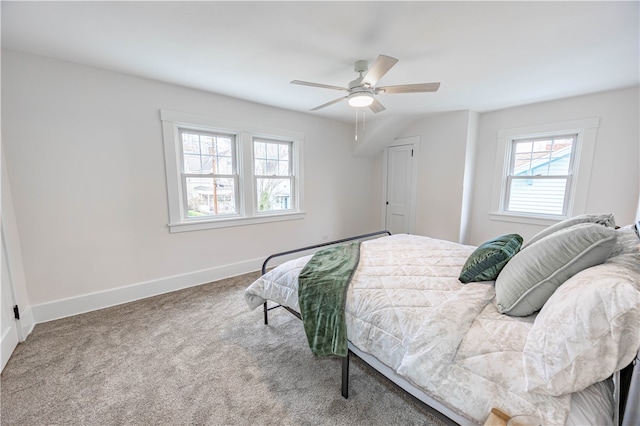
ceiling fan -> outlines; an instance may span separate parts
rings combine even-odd
[[[349,93],[345,96],[341,97],[311,109],[313,111],[327,107],[346,99],[351,106],[356,107],[369,107],[375,114],[386,109],[374,96],[381,93],[393,94],[404,93],[434,92],[439,89],[440,83],[425,83],[375,87],[378,82],[398,61],[398,59],[384,55],[379,55],[369,68],[367,60],[357,60],[354,65],[354,70],[359,73],[359,77],[349,83],[348,88],[298,80],[291,81],[291,84],[295,84],[344,91]]]

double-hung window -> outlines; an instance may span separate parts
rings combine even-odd
[[[213,133],[188,129],[179,129],[182,159],[182,202],[184,217],[193,218],[208,216],[220,217],[238,214],[238,187],[239,177],[237,171],[236,138],[234,134]]]
[[[295,182],[292,165],[293,142],[287,141],[281,141],[258,138],[253,139],[254,156],[254,174],[256,193],[257,212],[266,212],[291,210],[295,208],[294,189]]]
[[[302,169],[301,159],[303,135],[292,131],[267,129],[163,110],[161,116],[163,127],[170,232],[176,232],[252,224],[303,218]]]
[[[572,193],[571,188],[573,174],[577,134],[571,134],[547,137],[516,139],[511,141],[509,168],[506,177],[503,208],[505,212],[566,216]]]
[[[539,125],[522,128],[506,129],[498,131],[498,140],[491,219],[540,224],[549,224],[560,219],[585,212],[590,177],[590,173],[599,122],[598,118],[585,119]]]

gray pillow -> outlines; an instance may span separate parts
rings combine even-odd
[[[516,254],[499,274],[495,284],[497,306],[500,313],[516,316],[528,316],[541,309],[546,301],[560,285],[572,276],[584,269],[603,263],[611,253],[616,243],[617,233],[614,229],[594,223],[580,223],[553,233],[539,240]]]
[[[517,234],[507,234],[488,241],[479,246],[467,259],[460,273],[459,280],[463,283],[495,280],[498,276],[500,272],[510,259],[519,251],[523,241],[522,237]]]
[[[532,237],[522,248],[527,247],[545,237],[553,233],[580,223],[595,223],[609,227],[615,228],[615,219],[613,213],[609,214],[584,214],[572,217],[561,221],[544,229]]]

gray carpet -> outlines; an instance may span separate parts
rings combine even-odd
[[[283,309],[271,311],[269,326],[263,324],[261,309],[249,311],[243,297],[244,288],[259,275],[254,273],[89,313],[38,325],[24,343],[19,344],[1,376],[1,421],[3,425],[295,425],[444,425],[441,421],[353,356],[350,370],[350,398],[346,400],[340,396],[341,361],[336,358],[316,358],[309,351],[301,322]]]

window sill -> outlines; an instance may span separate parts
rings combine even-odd
[[[524,215],[509,213],[499,212],[489,213],[490,220],[496,221],[516,223],[537,225],[548,226],[552,225],[566,218],[564,217],[535,216],[531,215]]]
[[[226,219],[214,219],[193,221],[171,224],[168,225],[170,233],[175,233],[202,230],[251,225],[265,223],[284,221],[297,220],[304,219],[305,212],[294,212],[292,213],[285,213],[264,215],[249,217]]]

